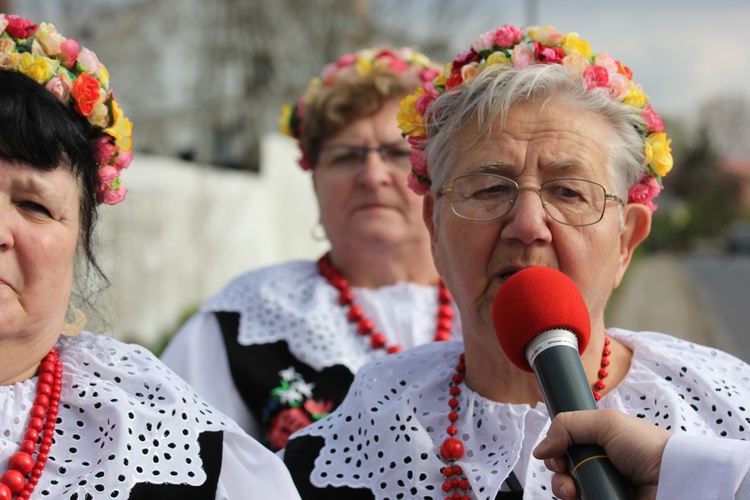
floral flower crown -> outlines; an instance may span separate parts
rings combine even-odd
[[[300,141],[304,134],[302,125],[306,109],[315,97],[322,87],[331,87],[336,83],[345,79],[364,76],[376,71],[385,71],[407,76],[413,75],[416,84],[424,84],[430,81],[440,73],[440,67],[433,64],[427,56],[410,48],[390,49],[374,47],[343,55],[336,62],[325,65],[319,77],[312,78],[305,92],[297,101],[295,105],[282,105],[282,113],[279,121],[281,132],[290,137],[298,140],[298,146],[302,153],[299,163],[303,170],[312,169],[314,165],[309,152],[305,151]]]
[[[653,211],[657,208],[651,201],[663,190],[661,180],[673,167],[670,144],[661,119],[648,102],[648,97],[639,85],[633,82],[631,70],[606,53],[593,53],[588,43],[575,33],[562,34],[550,26],[520,29],[505,24],[495,31],[483,34],[473,43],[470,50],[463,52],[453,61],[445,66],[442,74],[403,100],[398,118],[400,127],[412,146],[412,171],[409,181],[410,187],[419,194],[424,194],[431,184],[424,152],[428,139],[426,135],[426,116],[430,106],[439,96],[464,83],[469,82],[489,66],[504,64],[522,68],[537,64],[559,64],[565,66],[590,89],[605,88],[613,100],[634,108],[644,120],[645,126],[641,131],[644,138],[646,162],[641,180],[631,188],[628,197],[628,203],[642,203]]]
[[[17,16],[0,13],[0,70],[18,71],[41,84],[63,103],[72,105],[78,114],[86,118],[97,134],[93,145],[100,183],[96,190],[97,203],[115,204],[123,200],[127,191],[120,183],[120,172],[129,165],[132,159],[132,124],[123,114],[113,92],[109,87],[109,73],[92,51],[79,46],[76,40],[63,37],[52,24],[42,23],[38,26]]]

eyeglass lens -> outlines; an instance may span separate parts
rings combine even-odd
[[[347,168],[352,167],[358,167],[366,162],[367,156],[370,152],[374,152],[378,153],[383,161],[392,165],[399,167],[410,168],[410,149],[408,144],[397,143],[395,144],[388,144],[377,147],[365,147],[349,145],[334,145],[322,148],[321,149],[318,156],[318,164]]]
[[[450,194],[451,205],[455,214],[471,220],[486,221],[500,218],[511,210],[521,190],[534,190],[540,195],[544,208],[551,218],[561,223],[571,225],[587,225],[596,223],[603,217],[606,201],[606,190],[603,186],[595,182],[582,179],[557,179],[545,182],[539,187],[524,186],[520,187],[511,179],[491,174],[472,174],[455,179]]]

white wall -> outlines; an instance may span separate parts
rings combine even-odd
[[[280,135],[264,137],[261,174],[223,170],[172,159],[138,154],[121,178],[129,191],[125,201],[113,207],[103,206],[100,213],[97,255],[112,285],[99,294],[95,314],[90,314],[89,328],[152,347],[164,332],[170,330],[190,307],[196,306],[241,272],[269,264],[300,258],[315,259],[328,248],[327,242],[313,242],[309,232],[319,218],[309,173],[304,172],[296,165],[297,151],[294,142]],[[103,317],[104,323],[96,319],[97,313]]]

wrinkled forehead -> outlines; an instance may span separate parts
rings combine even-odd
[[[448,149],[452,154],[445,158],[446,162],[440,167],[447,169],[445,180],[449,182],[456,177],[470,173],[489,172],[515,179],[524,174],[538,175],[543,180],[559,177],[576,177],[599,181],[607,180],[609,158],[615,136],[612,126],[596,111],[580,109],[563,101],[515,102],[505,114],[488,119],[480,115],[470,120],[454,135],[452,147]]]

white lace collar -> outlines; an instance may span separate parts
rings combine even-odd
[[[201,310],[205,312],[227,311],[240,313],[238,342],[243,345],[270,343],[285,340],[291,352],[301,361],[318,370],[341,363],[355,373],[362,365],[384,355],[371,349],[368,338],[357,334],[354,326],[347,321],[345,310],[339,305],[337,292],[319,275],[315,261],[295,261],[265,268],[242,275],[205,303]],[[358,303],[388,338],[406,348],[434,340],[437,311],[437,287],[400,282],[373,290],[354,288]],[[460,338],[460,322],[457,316],[454,320],[453,338]]]
[[[326,441],[316,461],[310,482],[319,487],[327,485],[369,488],[378,499],[393,498],[397,492],[408,496],[442,498],[440,468],[445,465],[438,455],[439,446],[446,437],[448,384],[463,345],[460,341],[419,347],[369,364],[360,370],[345,401],[328,417],[300,431],[298,435],[323,436]],[[630,370],[623,381],[600,401],[600,407],[613,407],[676,432],[727,436],[739,439],[748,439],[747,389],[750,373],[748,365],[724,353],[659,334],[611,329],[608,334],[629,346],[634,352]],[[525,489],[524,498],[554,498],[549,487],[551,475],[542,463],[530,457],[531,450],[544,435],[549,423],[545,406],[514,405],[489,401],[463,386],[459,399],[461,410],[457,437],[464,442],[466,454],[459,462],[471,483],[475,497],[492,499],[510,471],[514,469]],[[376,470],[367,470],[373,464],[380,464]]]
[[[463,346],[459,341],[420,347],[371,363],[360,371],[345,402],[328,418],[302,430],[299,435],[321,435],[326,437],[326,443],[319,456],[311,480],[317,487],[325,485],[363,487],[370,488],[378,499],[393,498],[396,492],[408,492],[408,496],[418,498],[442,498],[441,486],[443,481],[440,471],[446,465],[439,456],[439,447],[446,438],[445,430],[449,424],[447,416],[448,383]],[[543,403],[533,409],[526,405],[514,405],[489,401],[462,385],[462,393],[459,397],[461,408],[458,437],[465,443],[465,457],[457,462],[463,468],[477,498],[493,499],[505,479],[521,457],[526,426],[534,426],[534,435],[546,427],[548,417]],[[360,456],[370,460],[368,467],[377,462],[379,468],[373,471],[361,466]],[[335,424],[335,432],[328,432]]]
[[[54,443],[50,451],[48,461],[34,493],[68,499],[76,492],[79,498],[127,498],[132,487],[140,482],[200,485],[206,478],[198,452],[198,435],[205,431],[241,432],[234,422],[213,411],[195,395],[193,391],[144,348],[86,332],[77,337],[62,337],[57,345],[63,366],[63,386]],[[0,461],[7,464],[7,459],[18,450],[35,394],[36,381],[35,377],[13,385],[0,387],[0,420],[3,430],[0,439]]]

